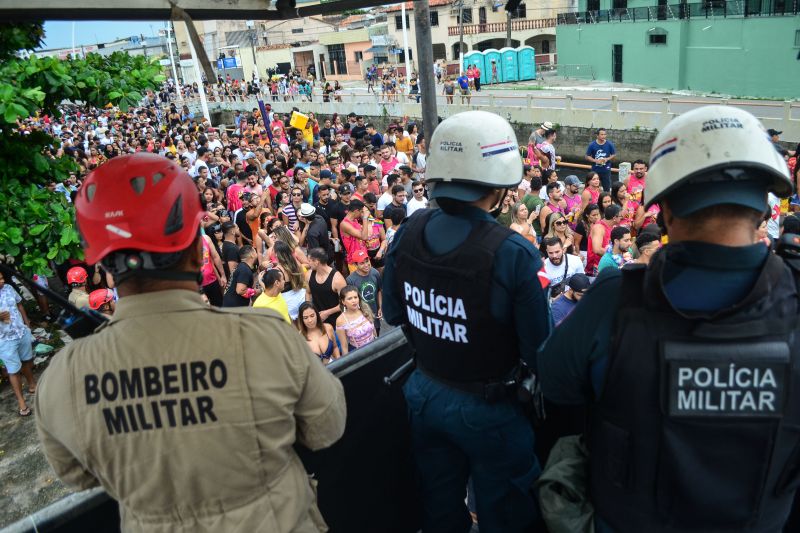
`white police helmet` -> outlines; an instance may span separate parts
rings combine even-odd
[[[521,182],[523,167],[516,136],[510,124],[497,114],[484,111],[468,111],[453,115],[440,123],[435,130],[428,146],[426,183],[433,183],[432,198],[450,198],[467,202],[478,200],[487,194],[490,189],[515,187]]]
[[[674,118],[656,138],[653,144],[644,195],[647,207],[668,197],[675,216],[686,216],[705,207],[721,204],[735,204],[762,210],[766,209],[766,192],[770,191],[781,197],[790,196],[792,189],[787,164],[769,139],[764,127],[756,117],[741,109],[729,106],[713,105],[698,108]]]

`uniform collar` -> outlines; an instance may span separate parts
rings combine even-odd
[[[116,322],[123,319],[143,316],[200,309],[206,307],[201,298],[199,293],[183,289],[174,289],[127,296],[118,300],[114,314],[111,321]]]

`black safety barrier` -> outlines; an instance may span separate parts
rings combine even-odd
[[[408,420],[400,382],[388,386],[383,380],[410,359],[412,351],[399,327],[370,344],[331,364],[329,368],[343,382],[347,403],[347,421],[344,436],[329,449],[313,452],[298,446],[297,450],[308,471],[318,482],[318,505],[332,533],[357,533],[361,532],[410,533],[420,531],[418,491],[410,451]],[[3,529],[3,533],[88,532],[120,532],[118,503],[101,489],[93,489],[66,497]]]

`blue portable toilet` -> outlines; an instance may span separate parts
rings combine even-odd
[[[467,53],[464,57],[464,63],[463,67],[465,72],[469,66],[474,65],[481,71],[480,84],[488,83],[488,79],[486,76],[486,70],[484,62],[485,58],[482,52],[478,51],[474,51]]]
[[[519,80],[532,80],[536,79],[535,50],[533,47],[527,46],[521,46],[517,50],[519,73]]]
[[[481,81],[488,84],[492,82],[492,64],[496,64],[498,82],[503,82],[501,54],[497,49],[491,49],[491,48],[481,52],[484,56],[484,62],[485,68],[481,72],[486,74],[486,82],[483,81],[483,75]]]
[[[519,77],[519,71],[517,53],[517,49],[506,47],[499,50],[502,57],[502,74],[501,81],[508,82],[518,81]]]

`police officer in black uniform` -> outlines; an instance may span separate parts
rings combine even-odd
[[[545,397],[556,403],[589,405],[590,496],[595,510],[597,531],[633,532],[694,531],[780,531],[790,512],[800,468],[800,340],[795,333],[798,320],[798,292],[791,267],[756,239],[756,231],[767,209],[767,191],[786,197],[792,189],[786,164],[773,148],[759,120],[739,108],[710,105],[674,118],[654,141],[644,196],[646,208],[659,203],[670,241],[645,268],[603,271],[577,307],[548,340],[539,354],[538,369]]]
[[[480,529],[483,533],[526,531],[539,516],[531,489],[540,472],[531,426],[515,396],[523,360],[532,366],[537,348],[549,333],[550,323],[546,300],[537,276],[542,264],[539,253],[520,235],[499,225],[489,213],[498,210],[507,191],[516,188],[522,176],[522,163],[512,126],[496,114],[473,110],[445,119],[436,129],[431,140],[426,178],[440,209],[420,210],[402,224],[388,253],[384,275],[384,317],[390,324],[403,325],[416,351],[416,368],[404,388],[411,419],[413,450],[421,476],[424,504],[423,531],[435,533],[465,532],[470,529],[470,517],[464,502],[468,477],[473,481]]]

